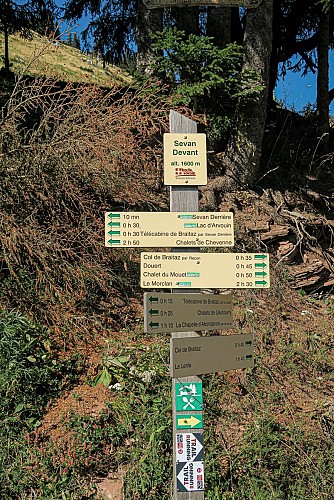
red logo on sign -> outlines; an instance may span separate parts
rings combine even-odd
[[[186,169],[182,168],[175,168],[175,173],[176,177],[180,177],[187,176],[195,177],[196,176],[195,172],[191,169],[190,168]]]

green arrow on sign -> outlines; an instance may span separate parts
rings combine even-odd
[[[255,272],[255,277],[264,277],[268,274],[267,273],[263,271],[261,272]]]
[[[255,263],[255,268],[261,268],[263,269],[268,266],[267,265],[266,263]]]
[[[264,281],[255,281],[255,285],[261,285],[265,286],[267,283],[267,282],[263,280]]]
[[[262,259],[262,260],[267,258],[267,256],[262,254],[260,255],[255,255],[254,258],[257,259]]]
[[[120,240],[109,240],[108,243],[112,245],[116,244],[120,244]]]
[[[159,327],[159,323],[154,323],[152,322],[149,324],[150,328],[154,329],[152,328],[158,328]]]
[[[156,297],[152,297],[152,296],[148,299],[151,303],[154,302],[158,302],[158,298]]]
[[[158,315],[159,313],[159,311],[157,310],[150,309],[149,312],[149,314],[153,316],[154,315]]]
[[[108,224],[108,226],[113,227],[120,227],[120,222],[112,221],[111,220]]]
[[[252,341],[251,340],[249,341],[245,341],[245,345],[247,345],[251,346],[252,345]]]
[[[108,234],[112,236],[113,235],[121,236],[120,235],[120,231],[109,231]]]
[[[253,356],[251,355],[247,355],[245,356],[246,360],[251,360]]]
[[[179,286],[186,287],[191,286],[191,282],[177,282],[176,285]]]
[[[177,429],[184,428],[191,428],[198,427],[196,428],[202,427],[202,417],[203,416],[199,415],[200,418],[195,417],[197,416],[191,415],[177,415]]]
[[[112,219],[115,218],[120,218],[120,214],[112,213],[111,213],[107,215],[109,216],[108,217]]]

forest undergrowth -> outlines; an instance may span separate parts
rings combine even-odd
[[[4,424],[0,433],[1,499],[63,498],[68,499],[101,498],[103,488],[122,487],[124,499],[168,499],[171,491],[171,392],[168,368],[169,343],[167,335],[152,336],[143,334],[142,292],[139,286],[139,251],[104,248],[104,211],[114,210],[168,211],[168,194],[162,183],[162,133],[168,130],[168,115],[171,103],[159,86],[145,85],[136,90],[116,87],[107,91],[92,85],[83,86],[65,85],[42,79],[18,81],[2,111],[0,127],[0,213],[0,415]],[[255,368],[203,376],[205,400],[206,499],[330,499],[333,494],[334,401],[333,396],[333,331],[334,299],[330,285],[309,294],[295,283],[292,267],[300,261],[307,238],[298,243],[298,232],[316,222],[292,216],[291,243],[296,261],[280,261],[275,238],[269,243],[260,238],[268,222],[281,224],[295,207],[282,205],[277,213],[279,192],[287,199],[287,191],[280,186],[263,185],[262,190],[219,198],[219,209],[234,208],[236,226],[236,246],[232,251],[262,251],[266,243],[272,259],[271,290],[233,292],[234,329],[225,333],[253,333],[256,341]],[[294,184],[299,213],[317,215],[324,207],[326,220],[330,220],[326,202],[331,193],[323,192],[320,205],[311,206]],[[327,255],[331,255],[333,243],[330,223],[324,238]],[[264,224],[254,230],[254,218]],[[328,176],[333,175],[328,162]]]

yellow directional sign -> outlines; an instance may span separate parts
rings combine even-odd
[[[264,253],[164,253],[142,252],[141,257],[141,288],[148,288],[226,288],[270,288],[269,263],[269,255]]]
[[[206,134],[186,134],[164,133],[164,185],[207,185],[207,170],[206,147]]]
[[[177,415],[176,422],[176,427],[177,429],[196,428],[201,428],[202,426],[203,418],[202,414],[197,415],[199,418],[193,415]]]
[[[233,212],[129,212],[106,212],[105,217],[105,246],[114,248],[121,247],[142,247],[146,248],[157,247],[229,247],[234,245]]]

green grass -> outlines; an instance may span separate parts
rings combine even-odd
[[[32,446],[18,433],[18,429],[32,429],[31,436],[43,413],[41,408],[50,395],[50,389],[56,396],[59,386],[55,380],[54,365],[40,330],[16,314],[7,312],[3,321],[2,333],[6,348],[2,353],[3,365],[8,370],[2,380],[4,409],[17,424],[10,433],[2,434],[3,462],[2,482],[8,495],[21,495],[25,492],[35,490],[43,498],[96,498],[96,481],[121,468],[124,472],[124,499],[169,499],[172,478],[172,439],[171,380],[164,360],[168,361],[168,340],[161,335],[159,340],[127,330],[122,331],[122,340],[110,339],[97,376],[89,381],[92,385],[103,382],[110,387],[111,399],[106,404],[107,410],[96,416],[81,416],[74,413],[64,423],[65,429],[74,436],[72,441],[55,444],[45,436]],[[258,359],[254,370],[236,371],[231,381],[227,374],[203,376],[205,408],[205,454],[206,498],[210,500],[287,499],[306,500],[331,498],[334,477],[333,424],[329,412],[323,411],[318,426],[311,425],[306,412],[297,412],[292,419],[285,386],[273,385],[273,372]],[[294,360],[303,346],[302,342],[289,351],[289,345],[280,348]],[[310,359],[300,356],[299,363],[311,363],[319,355],[311,345]],[[48,389],[48,397],[40,390],[41,380]],[[328,431],[324,434],[321,423],[325,418]],[[13,355],[15,351],[16,369],[9,361]],[[29,380],[29,384],[17,383],[22,379]],[[28,467],[21,467],[24,456]],[[298,381],[298,372],[292,374]]]
[[[76,380],[79,374],[78,365],[75,359],[65,362],[58,359],[55,347],[50,340],[50,336],[47,329],[27,319],[16,311],[0,311],[0,418],[1,422],[0,433],[0,481],[3,498],[8,498],[25,490],[23,488],[25,472],[22,468],[22,464],[28,455],[29,450],[24,441],[23,436],[37,428],[45,411],[47,403],[58,396]]]

